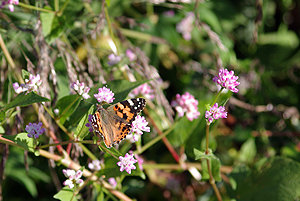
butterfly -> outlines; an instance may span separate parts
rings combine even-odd
[[[97,109],[96,113],[92,117],[91,122],[93,129],[95,133],[101,135],[106,146],[108,148],[112,147],[113,144],[118,144],[124,139],[131,129],[131,124],[135,119],[138,114],[143,110],[146,104],[146,100],[142,98],[137,98],[135,99],[129,99],[112,105],[105,109],[101,105],[97,105]]]

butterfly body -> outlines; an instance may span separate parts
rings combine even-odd
[[[113,144],[117,144],[121,142],[131,130],[131,123],[134,121],[137,114],[141,112],[144,108],[146,103],[145,99],[141,98],[135,99],[129,99],[115,104],[110,106],[106,110],[100,105],[97,106],[97,110],[92,119],[91,123],[94,130],[97,134],[101,135],[103,139],[105,144],[109,149]]]

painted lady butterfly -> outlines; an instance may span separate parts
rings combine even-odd
[[[96,133],[102,136],[106,147],[110,148],[113,144],[117,144],[121,142],[131,130],[131,123],[134,121],[137,114],[141,112],[144,108],[146,104],[146,100],[142,98],[138,98],[134,99],[129,99],[115,104],[110,106],[105,110],[101,105],[97,105],[97,110],[93,117],[91,121],[92,126],[95,132]]]

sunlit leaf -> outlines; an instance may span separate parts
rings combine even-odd
[[[71,201],[74,195],[73,192],[74,191],[67,186],[65,186],[65,187],[61,189],[58,193],[53,196],[53,198],[63,201],[67,201],[65,200]],[[76,200],[75,198],[74,200]]]
[[[11,108],[19,106],[22,107],[30,105],[34,103],[45,102],[51,101],[50,100],[44,97],[40,96],[37,94],[33,92],[26,94],[26,92],[22,92],[24,93],[19,94],[14,100],[5,106],[4,111],[6,111]]]
[[[78,106],[80,102],[80,99],[81,97],[77,95],[69,95],[64,97],[59,100],[58,101],[55,108],[59,110],[59,114],[60,122],[63,124],[70,115],[75,111]]]
[[[6,139],[8,139],[14,142],[22,147],[26,150],[32,152],[36,151],[35,150],[34,143],[34,139],[32,138],[30,138],[26,135],[29,133],[20,133],[16,135],[3,135],[2,137]]]
[[[256,152],[256,147],[254,138],[250,138],[242,145],[239,154],[239,160],[245,163],[249,163],[253,161],[256,155],[257,151]]]
[[[89,121],[88,122],[89,115],[90,113],[91,115],[94,110],[94,105],[92,105],[87,113],[85,113],[85,114],[79,123],[76,129],[76,131],[74,135],[74,136],[80,140],[83,140],[85,137],[86,136],[90,133],[89,128],[86,126],[85,126]]]

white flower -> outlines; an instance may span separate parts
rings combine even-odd
[[[74,170],[68,169],[63,169],[63,174],[67,177],[69,178],[63,183],[66,187],[68,185],[70,189],[74,188],[75,184],[78,184],[79,186],[83,185],[83,181],[84,180],[80,179],[83,173],[81,170],[78,170],[76,173]]]

